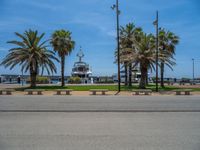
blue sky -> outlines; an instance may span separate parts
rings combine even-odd
[[[22,33],[27,29],[37,29],[40,33],[44,32],[46,33],[45,38],[49,39],[53,31],[57,29],[66,29],[71,31],[73,38],[76,42],[76,47],[72,54],[66,59],[66,69],[65,73],[69,75],[74,62],[77,60],[76,55],[81,45],[85,54],[84,60],[91,65],[92,69],[94,75],[111,75],[117,72],[117,67],[114,63],[114,50],[116,46],[115,36],[116,30],[115,14],[110,8],[115,2],[115,0],[30,0],[0,0],[0,60],[2,60],[6,55],[12,46],[7,44],[6,41],[16,39],[13,33],[18,32]],[[176,58],[178,64],[174,67],[174,71],[167,70],[165,74],[168,77],[192,77],[192,58],[196,58],[195,76],[200,78],[200,58],[200,44],[199,40],[200,30],[200,4],[199,0],[136,0],[119,0],[121,12],[120,19],[120,25],[124,25],[129,22],[134,22],[137,26],[141,26],[146,33],[156,33],[152,23],[155,19],[155,14],[156,10],[159,10],[160,16],[160,26],[174,32],[181,38],[180,43],[177,47]],[[20,74],[19,67],[17,67],[11,71],[0,66],[0,74],[7,73]],[[60,74],[60,66],[58,63],[58,74]]]

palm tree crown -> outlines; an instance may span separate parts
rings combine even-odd
[[[69,55],[74,48],[75,44],[75,43],[71,38],[71,32],[67,31],[62,29],[63,30],[57,30],[53,33],[52,38],[52,39],[51,43],[55,51],[57,51],[60,57],[67,55]]]
[[[31,86],[34,87],[36,86],[36,76],[38,75],[40,67],[41,67],[43,71],[44,69],[46,70],[48,74],[56,72],[56,67],[54,64],[53,60],[59,61],[58,60],[54,55],[54,52],[47,49],[47,46],[45,45],[47,41],[45,41],[41,42],[41,41],[45,34],[38,35],[38,31],[29,30],[24,32],[24,34],[21,34],[16,32],[15,35],[21,40],[17,41],[9,41],[8,43],[18,46],[9,50],[9,54],[4,58],[1,64],[5,66],[6,67],[10,67],[10,69],[13,69],[16,65],[20,65],[21,67],[21,71],[30,72],[31,82]]]

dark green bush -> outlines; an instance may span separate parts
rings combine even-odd
[[[69,84],[81,84],[81,78],[79,77],[70,77],[68,81]]]
[[[49,78],[48,77],[38,76],[36,78],[36,83],[39,84],[48,84],[49,82]],[[29,77],[26,82],[29,83],[30,83],[30,77]]]

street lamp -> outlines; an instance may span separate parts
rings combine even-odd
[[[194,79],[195,77],[194,78],[195,74],[194,76],[195,70],[194,72],[195,68],[195,59],[194,58],[192,59],[193,63],[193,85],[194,83]]]
[[[159,45],[158,40],[159,40],[158,33],[159,28],[158,27],[159,24],[157,23],[159,22],[158,17],[158,10],[156,13],[156,20],[152,23],[155,25],[156,29],[156,92],[158,92],[158,50],[159,52],[158,45],[159,47],[158,43]]]
[[[117,28],[117,56],[118,70],[118,92],[122,91],[121,90],[121,86],[120,88],[121,85],[121,81],[120,70],[120,53],[119,38],[119,15],[120,13],[119,8],[119,4],[118,0],[116,0],[116,4],[114,4],[111,8],[114,10],[116,10],[116,14]]]
[[[22,72],[21,83],[22,81],[22,85],[23,87],[24,83],[23,79],[24,81],[23,76],[23,70],[21,70]]]

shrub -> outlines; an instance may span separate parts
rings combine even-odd
[[[49,82],[49,78],[48,77],[38,76],[36,78],[36,83],[39,84],[48,84]],[[30,83],[30,76],[27,80],[27,83]]]
[[[68,81],[68,83],[73,84],[80,84],[81,82],[81,78],[79,77],[70,77]]]

